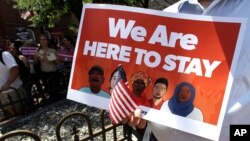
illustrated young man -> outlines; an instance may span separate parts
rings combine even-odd
[[[159,78],[155,81],[153,89],[153,98],[149,100],[150,105],[151,103],[151,108],[153,108],[159,110],[164,102],[164,99],[163,98],[167,91],[168,85],[168,80],[165,78]]]
[[[165,101],[164,100],[163,98],[167,91],[168,85],[168,80],[165,78],[159,78],[155,81],[152,93],[153,97],[153,98],[147,101],[147,105],[151,108],[153,108],[159,110],[161,109],[161,107]],[[153,139],[154,137],[155,136],[151,133],[151,129],[146,129],[147,122],[146,120],[142,119],[140,119],[140,121],[138,125],[137,126],[137,130],[140,134],[141,135],[141,139],[138,140],[142,140],[143,136],[144,136],[145,130],[147,130],[149,136],[152,136],[149,138]]]

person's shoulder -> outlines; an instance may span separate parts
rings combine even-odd
[[[7,51],[3,51],[1,55],[2,55],[1,58],[2,56],[1,60],[3,60],[5,64],[11,63],[11,64],[15,63],[14,64],[16,63],[13,55],[11,55],[11,53]]]
[[[199,108],[195,107],[194,106],[193,112],[200,114],[202,114],[202,112]]]
[[[90,90],[90,88],[88,87],[83,87],[79,89],[79,91],[86,92]]]
[[[110,98],[111,96],[107,93],[105,91],[101,90],[99,94],[99,95],[103,97]]]
[[[3,51],[2,54],[3,57],[8,56],[13,56],[9,53],[11,52],[5,51]]]
[[[197,120],[202,121],[204,120],[202,111],[196,107],[195,106],[193,110],[188,116],[189,118]]]
[[[168,106],[169,100],[168,100],[164,101],[164,102],[161,107],[160,110],[166,110],[170,108]]]
[[[178,13],[178,9],[181,4],[189,0],[181,0],[171,5],[164,9],[162,10],[165,12]]]
[[[165,100],[167,101],[164,101],[163,105],[167,105],[169,102],[169,100]]]

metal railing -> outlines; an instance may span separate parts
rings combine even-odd
[[[106,133],[110,131],[113,131],[113,137],[114,141],[119,141],[126,140],[128,136],[127,135],[123,124],[119,124],[115,125],[111,124],[105,125],[104,120],[105,122],[104,111],[103,109],[100,113],[100,129],[96,130],[93,130],[92,127],[91,121],[88,116],[83,113],[79,112],[75,112],[67,115],[60,120],[56,126],[56,136],[58,141],[62,141],[61,132],[61,127],[64,122],[69,119],[75,116],[82,116],[87,124],[88,130],[88,134],[82,137],[79,137],[78,132],[80,131],[73,125],[72,124],[73,133],[72,131],[71,135],[74,136],[74,141],[84,141],[88,140],[93,141],[95,137],[101,136],[103,141],[107,140]],[[123,136],[122,136],[118,138],[117,133],[117,129],[118,127],[122,127],[123,131]]]
[[[134,131],[130,132],[132,131],[130,130],[134,130],[126,125],[121,124],[113,125],[105,115],[104,117],[104,110],[101,110],[100,114],[99,112],[99,117],[96,122],[101,124],[97,124],[94,128],[94,123],[89,117],[89,116],[84,113],[80,112],[74,112],[67,115],[62,118],[59,121],[56,125],[55,129],[56,137],[58,141],[68,140],[81,141],[85,141],[89,140],[92,141],[96,140],[97,137],[100,141],[100,139],[104,141],[108,140],[121,141],[125,140],[130,141],[131,139],[131,133],[135,136]],[[40,141],[40,137],[35,133],[27,130],[14,130],[16,131],[11,131],[4,134],[4,135],[0,137],[0,141],[4,141],[6,139],[10,137],[19,136],[33,136],[33,137],[36,141]],[[72,122],[68,122],[68,128],[63,128],[61,127],[69,120],[74,121]],[[66,137],[61,135],[62,133],[61,129],[64,129],[64,132],[68,132]],[[84,134],[80,135],[79,136],[79,132],[85,132]],[[77,121],[77,124],[81,124],[81,126],[75,126]],[[80,127],[84,125],[84,129]],[[120,132],[116,132],[118,131],[118,127]],[[109,137],[106,137],[108,133]],[[76,118],[76,117],[80,117],[81,118]],[[81,120],[76,120],[79,119]]]
[[[34,132],[26,130],[14,130],[16,131],[12,131],[7,133],[0,137],[0,141],[4,141],[14,137],[16,139],[11,139],[13,140],[17,140],[17,137],[19,136],[22,137],[18,139],[21,140],[23,139],[21,138],[25,138],[26,141],[28,137],[29,138],[30,138],[36,141],[41,141],[40,137]]]

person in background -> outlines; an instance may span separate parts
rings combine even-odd
[[[30,66],[27,58],[23,55],[22,54],[19,49],[22,45],[23,44],[19,41],[15,41],[13,42],[12,42],[9,44],[8,51],[14,56],[18,57],[23,63],[28,70],[30,70]]]
[[[65,81],[69,82],[69,78],[71,70],[73,58],[75,46],[73,40],[70,36],[64,36],[62,42],[62,46],[59,46],[61,47],[57,49],[57,51],[59,59],[62,63],[63,64],[61,64],[64,69],[64,74],[63,74],[66,79]]]
[[[12,101],[16,101],[19,100],[19,96],[17,94],[12,88],[16,89],[22,98],[25,96],[25,92],[23,86],[22,87],[23,82],[21,80],[19,76],[19,71],[18,66],[14,58],[9,52],[5,51],[0,51],[1,55],[0,68],[0,99],[2,104],[4,105],[10,103],[10,101],[8,97],[11,97]],[[21,113],[23,112],[23,108],[21,104],[22,103],[16,103],[15,105],[14,103],[15,109],[16,110],[15,112],[12,106],[5,106],[5,111],[8,116],[14,115],[16,111],[16,113]]]
[[[242,125],[246,125],[250,123],[250,116],[249,112],[250,104],[250,99],[249,95],[250,89],[250,77],[249,73],[250,69],[250,62],[249,64],[250,56],[250,51],[249,46],[250,42],[249,38],[250,36],[250,32],[245,32],[245,34],[242,40],[243,40],[238,62],[236,66],[237,68],[234,76],[234,80],[231,91],[221,131],[219,141],[228,141],[230,136],[230,125],[235,124]],[[177,13],[183,12],[193,14],[198,14],[216,16],[231,17],[235,17],[244,18],[249,20],[250,16],[250,7],[249,9],[250,1],[248,0],[198,0],[180,0],[180,1],[165,9],[163,11]],[[159,141],[166,140],[172,141],[183,140],[190,140],[195,141],[208,140],[188,133],[173,129],[174,134],[166,134],[166,131],[164,127],[158,124],[151,122],[152,130],[156,137]],[[129,121],[131,125],[136,125],[136,124],[140,118],[136,114],[136,117]],[[190,9],[191,7],[196,8],[200,6],[203,12],[199,12],[195,13],[193,9]],[[249,31],[250,27],[250,23],[247,22],[245,30]]]
[[[15,60],[18,66],[20,79],[23,81],[23,85],[26,90],[27,90],[29,82],[31,78],[30,71],[30,66],[27,58],[23,55],[21,53],[19,50],[20,46],[22,46],[22,43],[19,41],[11,41],[10,45],[9,43],[8,51],[11,53]]]
[[[73,38],[72,38],[69,36],[64,36],[62,42],[63,42],[62,45],[63,49],[66,50],[71,51],[69,50],[74,51],[75,48]]]
[[[40,47],[34,57],[34,61],[35,63],[39,61],[40,61],[41,65],[41,70],[44,74],[44,77],[47,76],[46,73],[56,73],[57,67],[56,69],[57,64],[60,64],[60,62],[58,58],[57,53],[55,49],[49,47],[49,39],[43,34],[41,34],[40,37]]]
[[[52,101],[56,100],[59,96],[59,94],[60,94],[58,89],[60,85],[60,76],[57,70],[57,65],[61,64],[60,63],[56,50],[50,47],[49,46],[49,39],[43,34],[41,34],[40,37],[40,47],[34,57],[34,64],[36,64],[39,60],[40,64],[40,70],[41,68],[40,76],[42,81],[45,86],[46,91],[47,90],[50,97]]]

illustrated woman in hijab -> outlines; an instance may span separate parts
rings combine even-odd
[[[197,120],[202,121],[203,121],[203,115],[200,109],[196,108],[193,103],[195,98],[195,89],[193,85],[187,82],[183,82],[179,84],[178,84],[175,89],[174,94],[170,100],[165,101],[161,108],[161,111],[167,111],[180,116],[186,117]]]

